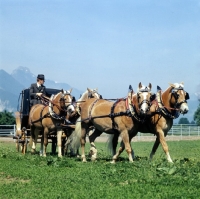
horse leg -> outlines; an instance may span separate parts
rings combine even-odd
[[[86,129],[85,124],[82,123],[81,126],[81,136],[80,140],[81,144],[81,149],[82,155],[81,156],[82,162],[87,162],[85,155],[85,150],[86,136]]]
[[[159,138],[158,136],[157,136],[154,144],[152,150],[150,154],[150,160],[152,160],[154,155],[155,155],[157,149],[160,143]]]
[[[66,142],[66,138],[62,138],[62,155],[65,156],[65,148]]]
[[[58,157],[62,157],[62,130],[60,129],[58,130],[57,131],[57,139],[58,153]]]
[[[118,143],[119,134],[118,133],[114,133],[113,135],[112,144],[112,155],[114,156],[116,153],[116,151]]]
[[[116,147],[115,150],[115,154],[113,154],[113,158],[111,162],[112,163],[116,163],[116,161],[121,153],[124,151],[125,147],[124,143],[125,142],[121,141],[120,146],[117,152],[116,151]],[[117,141],[118,141],[118,140],[117,139]]]
[[[32,144],[32,148],[31,152],[34,153],[36,152],[36,146],[39,132],[38,129],[34,128],[33,130],[33,134],[31,129],[31,135],[33,136],[32,139],[33,143]]]
[[[94,161],[96,160],[97,156],[97,150],[94,142],[96,138],[102,134],[102,132],[98,130],[97,129],[93,130],[93,126],[89,131],[89,136],[90,146],[91,144],[90,150],[91,160]]]
[[[159,133],[158,131],[158,135],[155,142],[150,155],[150,159],[152,159],[154,154],[155,154],[156,151],[160,143],[161,143],[163,149],[166,155],[168,163],[169,162],[173,162],[171,158],[169,153],[168,146],[165,140],[164,134],[163,132]]]
[[[40,156],[43,156],[43,149],[44,139],[44,135],[42,135],[41,140],[40,154]]]
[[[124,146],[125,144],[125,149],[127,153],[129,158],[129,162],[133,162],[132,151],[130,144],[128,132],[126,129],[122,131],[121,134],[122,139]],[[117,158],[119,157],[117,156],[118,157],[113,156],[113,160],[116,161],[116,157]],[[120,152],[121,154],[122,150],[120,150]],[[123,149],[123,147],[121,148]]]

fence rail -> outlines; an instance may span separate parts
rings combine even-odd
[[[0,125],[0,137],[9,136],[13,136],[15,133],[16,129],[16,125]]]
[[[175,124],[177,125],[173,125],[169,132],[166,138],[169,140],[174,140],[191,139],[200,139],[200,126],[195,125],[191,124]],[[137,136],[137,140],[141,140],[147,138],[147,136],[152,139],[155,140],[154,135],[151,135],[147,133],[143,133],[139,132]]]
[[[170,131],[168,132],[167,139],[176,140],[181,140],[186,138],[190,139],[188,138],[194,139],[195,138],[200,139],[200,126],[189,124],[190,125],[185,125],[183,124],[179,125],[175,124],[177,125],[173,125]],[[0,125],[0,137],[11,136],[13,136],[15,133],[16,129],[16,125]],[[136,141],[137,139],[138,141],[144,139],[145,141],[147,139],[152,140],[150,139],[155,140],[155,136],[151,134],[147,133],[141,133],[140,131],[134,139]],[[103,137],[107,135],[106,134],[102,134]]]

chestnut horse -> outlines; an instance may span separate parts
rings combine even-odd
[[[81,143],[82,155],[81,157],[83,162],[86,162],[85,151],[85,142],[86,134],[89,133],[89,139],[93,153],[92,156],[92,160],[95,160],[96,158],[97,151],[94,143],[95,139],[99,136],[104,132],[108,134],[113,134],[121,135],[123,142],[124,140],[126,150],[128,154],[129,160],[130,162],[134,162],[131,154],[131,150],[128,133],[135,130],[135,122],[138,126],[139,114],[144,117],[149,111],[151,103],[151,99],[152,95],[150,91],[151,91],[151,83],[148,87],[144,87],[140,82],[138,88],[138,93],[130,96],[132,98],[120,99],[115,102],[107,100],[101,99],[90,99],[85,102],[81,107],[81,129],[76,136],[80,137]],[[113,162],[117,158],[113,155]],[[132,107],[134,103],[134,108]]]
[[[184,90],[184,86],[183,83],[173,83],[175,84],[170,84],[170,85],[162,94],[160,87],[157,87],[158,91],[157,92],[157,103],[154,103],[151,108],[152,115],[153,116],[144,121],[144,123],[139,125],[138,132],[133,131],[129,133],[129,136],[130,142],[133,137],[137,135],[137,132],[145,133],[151,133],[155,135],[156,135],[156,140],[153,147],[150,155],[150,159],[152,159],[160,143],[161,143],[163,149],[166,155],[168,162],[173,162],[170,156],[167,143],[166,142],[165,138],[167,135],[173,124],[173,119],[177,118],[180,114],[186,114],[189,110],[188,106],[187,101],[189,98],[189,94]],[[111,136],[113,136],[113,141],[112,139],[108,139],[110,149],[116,150],[117,143],[116,142],[118,142],[118,136],[115,134]],[[121,142],[121,145],[116,156],[118,157],[124,149],[125,147],[123,142]],[[116,143],[114,145],[113,142],[115,142]]]
[[[67,139],[65,146],[65,154],[68,150],[69,147],[71,155],[78,155],[78,149],[80,145],[80,144],[78,146],[77,141],[79,144],[80,142],[80,140],[78,141],[76,136],[74,136],[79,129],[79,125],[81,120],[80,115],[81,109],[81,105],[87,100],[91,98],[100,99],[103,97],[98,93],[98,89],[93,89],[87,88],[87,89],[76,102],[76,109],[78,117],[76,116],[72,118],[70,118],[70,121],[73,120],[72,122],[75,122],[75,129],[73,130],[71,134]],[[76,143],[76,146],[73,144]],[[75,121],[74,120],[75,118]]]
[[[49,105],[47,105],[37,104],[32,107],[29,114],[29,122],[31,130],[31,137],[30,144],[32,144],[32,152],[35,153],[36,145],[38,137],[41,131],[42,133],[41,146],[40,155],[46,157],[46,150],[48,143],[48,136],[50,132],[52,132],[56,131],[57,132],[57,136],[58,156],[62,157],[61,147],[62,143],[62,127],[61,123],[62,125],[67,117],[75,110],[73,104],[72,106],[72,101],[71,90],[69,91],[63,91],[62,89],[62,91],[58,93],[54,96],[55,95],[52,95],[49,101]],[[44,151],[43,148],[43,144],[44,146]]]

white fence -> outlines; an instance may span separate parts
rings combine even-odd
[[[173,125],[166,138],[168,140],[176,140],[193,139],[200,139],[200,126],[189,124],[190,125],[186,125],[180,124],[182,125]],[[0,137],[3,136],[13,136],[15,133],[16,129],[16,125],[0,125]],[[132,141],[140,141],[144,140],[153,141],[155,140],[155,136],[151,134],[147,133],[140,133],[140,131],[137,135]],[[102,138],[103,137],[107,136],[107,134],[102,134]]]
[[[173,125],[166,138],[168,140],[179,140],[196,139],[200,139],[200,126],[189,124],[175,124],[177,125]],[[148,141],[155,140],[155,136],[147,133],[141,133],[139,132],[137,136],[138,137],[134,139],[136,140],[134,141],[150,140]]]
[[[16,125],[0,125],[0,137],[3,136],[13,136],[15,133],[16,129]]]

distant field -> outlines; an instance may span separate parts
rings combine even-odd
[[[172,164],[166,162],[164,154],[160,146],[153,161],[149,161],[148,157],[154,142],[133,142],[132,145],[135,151],[136,159],[133,164],[128,162],[127,154],[123,152],[119,160],[116,164],[110,164],[111,156],[107,153],[105,143],[97,143],[98,154],[98,160],[92,163],[89,158],[87,163],[82,163],[79,158],[65,157],[60,159],[56,156],[52,156],[48,153],[47,158],[39,157],[39,155],[31,155],[29,151],[25,156],[15,151],[15,147],[13,142],[6,142],[0,141],[0,198],[4,199],[23,198],[48,198],[52,199],[57,198],[82,199],[92,198],[96,199],[101,198],[110,199],[149,198],[183,198],[192,198],[196,199],[200,198],[200,140],[193,141],[168,141],[169,150],[174,163]],[[87,143],[86,155],[90,151]]]

